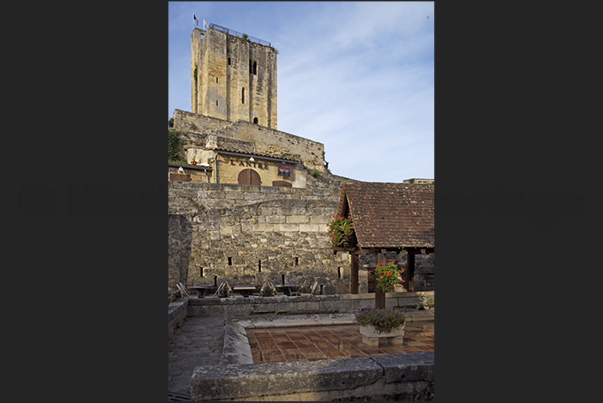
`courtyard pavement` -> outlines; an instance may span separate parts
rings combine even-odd
[[[193,400],[185,398],[190,394],[191,379],[194,368],[203,365],[215,366],[220,364],[223,349],[226,318],[222,317],[188,317],[184,321],[182,327],[177,330],[174,337],[168,344],[168,391],[170,395],[169,400]],[[433,320],[435,311],[418,311],[404,312],[409,320]],[[181,394],[182,398],[173,397]],[[242,319],[251,317],[236,317]]]
[[[223,350],[225,317],[187,317],[184,322],[168,345],[168,392],[190,395],[191,376],[195,367],[202,365],[219,365]]]

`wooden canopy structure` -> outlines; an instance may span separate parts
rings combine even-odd
[[[408,254],[405,283],[408,291],[413,291],[414,261],[415,254],[434,252],[434,185],[359,182],[342,184],[338,209],[338,216],[347,218],[354,226],[354,237],[347,247],[334,247],[334,252],[345,251],[351,253],[351,293],[358,294],[358,256],[362,254],[377,253],[377,263],[385,263],[385,252],[390,251],[400,251],[404,249]],[[377,289],[376,294],[377,305],[385,305],[385,295]]]

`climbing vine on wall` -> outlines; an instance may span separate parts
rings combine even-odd
[[[181,133],[177,131],[173,130],[168,130],[168,161],[171,162],[182,163],[186,163],[186,160],[183,155],[183,149],[182,149],[184,142],[180,137]]]

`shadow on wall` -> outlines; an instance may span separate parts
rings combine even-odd
[[[191,259],[192,227],[189,220],[183,214],[170,214],[168,217],[168,287],[175,288],[178,282],[186,283],[190,257]]]

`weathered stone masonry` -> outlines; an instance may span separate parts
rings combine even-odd
[[[212,285],[227,281],[231,284],[262,284],[266,279],[281,285],[284,276],[285,284],[318,283],[323,294],[350,293],[350,254],[339,252],[334,255],[328,239],[326,223],[336,212],[339,199],[339,187],[334,181],[328,186],[317,181],[316,188],[293,188],[184,182],[168,182],[168,285],[173,288],[179,280],[188,285]],[[434,254],[415,256],[415,287],[417,291],[434,290]],[[359,290],[362,294],[371,291],[371,271],[375,266],[375,255],[360,255]],[[388,252],[387,259],[397,259],[400,265],[406,266],[406,252]]]
[[[328,219],[336,212],[340,193],[335,189],[289,188],[183,182],[169,182],[168,186],[169,212],[169,286],[181,281],[189,285],[214,285],[226,280],[231,284],[261,284],[267,280],[280,285],[284,279],[286,284],[297,284],[318,282],[324,294],[349,293],[350,262],[348,253],[333,254],[326,231]]]

